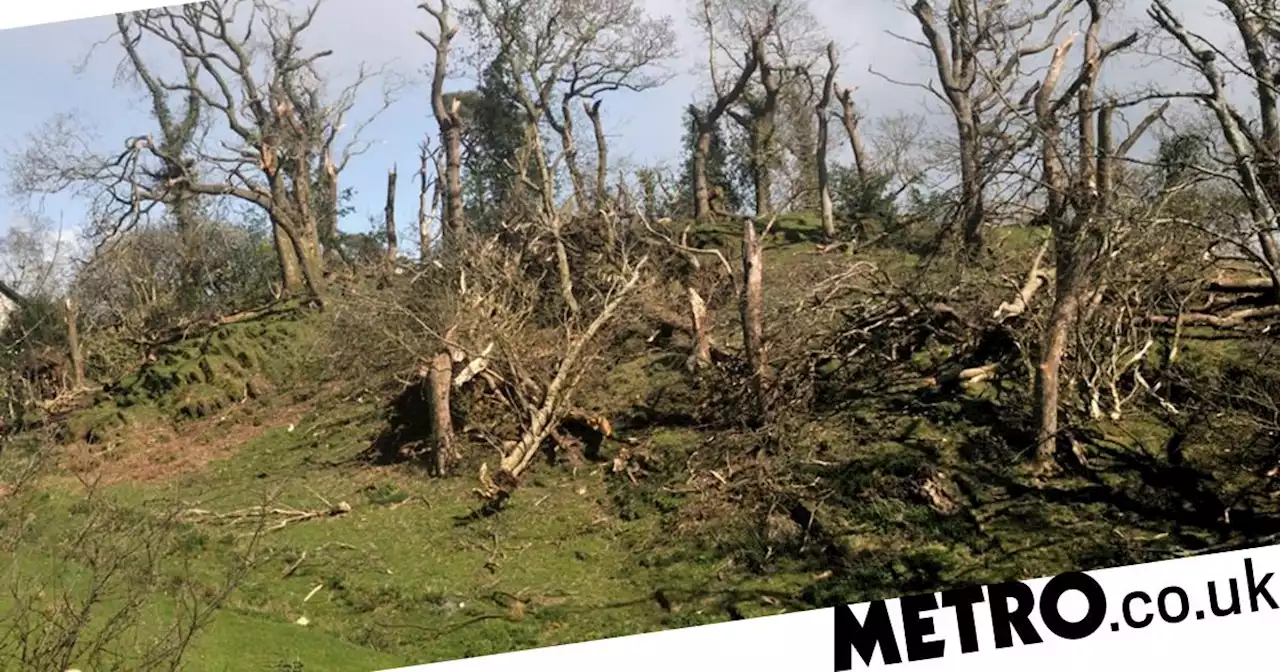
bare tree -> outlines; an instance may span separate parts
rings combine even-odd
[[[779,102],[782,92],[783,82],[776,66],[772,63],[762,40],[754,43],[761,90],[757,95],[747,89],[742,98],[745,110],[729,107],[727,113],[746,133],[748,140],[748,158],[754,190],[755,213],[757,217],[767,216],[771,211],[776,143],[775,137]]]
[[[813,123],[808,110],[812,93],[807,73],[820,57],[821,50],[812,39],[821,31],[804,3],[761,0],[738,0],[730,3],[702,4],[705,22],[715,22],[722,43],[720,56],[733,64],[736,48],[753,48],[758,77],[746,87],[736,103],[726,111],[746,136],[747,163],[753,184],[755,212],[758,217],[771,214],[788,150],[802,156],[799,180],[791,187],[813,187],[812,180],[805,184],[804,175],[812,176]],[[769,25],[761,40],[750,39],[755,26]]]
[[[288,15],[263,0],[220,0],[210,2],[134,12],[126,25],[164,48],[197,73],[171,82],[149,71],[160,88],[192,100],[197,98],[210,117],[210,130],[199,144],[190,146],[191,158],[175,156],[150,134],[129,138],[122,151],[102,157],[79,149],[75,135],[56,146],[36,141],[17,159],[16,186],[27,193],[50,193],[80,187],[94,198],[95,221],[106,222],[96,237],[107,240],[145,217],[155,205],[173,201],[176,193],[240,200],[261,209],[273,225],[285,292],[323,298],[319,230],[331,215],[316,212],[336,205],[336,177],[363,148],[359,133],[391,103],[391,89],[385,90],[382,105],[356,128],[337,158],[328,155],[362,86],[375,75],[362,68],[353,82],[333,96],[325,96],[325,80],[316,67],[332,50],[305,51],[302,41],[320,6],[314,3],[296,15]],[[266,32],[265,49],[253,41]]]
[[[856,172],[861,183],[866,184],[870,181],[871,173],[868,154],[861,133],[860,125],[861,119],[853,99],[854,89],[850,87],[839,87],[835,93],[841,104],[841,117],[850,145],[854,158]]]
[[[445,225],[442,217],[438,217],[442,203],[446,200],[444,196],[445,187],[442,178],[444,172],[438,149],[433,149],[429,141],[425,139],[419,146],[419,205],[417,221],[420,259],[425,260],[429,254],[432,246],[431,223],[438,220],[443,231]]]
[[[603,210],[607,207],[608,199],[608,147],[600,112],[601,100],[596,100],[592,102],[584,102],[583,106],[585,111],[592,123],[597,151],[595,193],[595,206],[597,210]]]
[[[1280,247],[1277,243],[1277,205],[1280,201],[1280,112],[1275,84],[1280,71],[1275,54],[1280,17],[1270,3],[1245,0],[1216,0],[1226,13],[1247,57],[1240,61],[1228,53],[1228,46],[1215,44],[1185,26],[1172,11],[1165,0],[1156,0],[1148,12],[1156,24],[1190,56],[1190,67],[1197,71],[1207,86],[1207,91],[1189,94],[1209,109],[1227,146],[1227,157],[1221,170],[1214,166],[1195,166],[1196,171],[1220,177],[1229,177],[1243,197],[1249,213],[1243,236],[1234,241],[1232,247],[1256,263],[1269,286],[1272,302],[1276,301],[1280,290]],[[1228,99],[1228,84],[1221,62],[1227,62],[1228,73],[1237,74],[1252,85],[1255,110],[1245,111]]]
[[[777,19],[779,4],[772,5],[761,24],[747,27],[747,45],[741,61],[734,70],[735,74],[727,81],[722,79],[721,62],[727,59],[732,63],[737,55],[730,52],[729,43],[721,38],[721,21],[717,20],[712,0],[701,0],[700,25],[707,43],[709,76],[714,99],[710,104],[695,109],[694,121],[696,133],[693,156],[695,218],[701,222],[706,221],[713,215],[711,186],[709,180],[707,162],[713,136],[721,119],[742,97],[751,79],[760,68],[767,36],[773,32]]]
[[[397,171],[394,166],[388,173],[384,210],[384,223],[387,239],[387,253],[389,259],[394,260],[398,253],[398,242],[395,215],[395,202],[397,178]]]
[[[153,74],[151,68],[142,57],[139,50],[144,31],[135,15],[122,13],[116,15],[117,37],[126,54],[127,59],[120,69],[122,75],[136,79],[144,88],[151,101],[151,111],[159,131],[159,139],[156,153],[160,157],[163,174],[177,176],[190,169],[192,144],[197,140],[198,127],[202,117],[202,100],[194,90],[187,92],[181,108],[174,110],[170,88]],[[185,235],[197,224],[194,203],[191,195],[179,186],[168,193],[165,206],[172,210],[179,232]],[[188,84],[196,83],[200,72],[198,63],[190,58],[183,61],[184,78]]]
[[[1102,65],[1107,58],[1137,42],[1137,32],[1107,45],[1099,37],[1105,20],[1101,0],[1086,0],[1089,12],[1080,69],[1061,95],[1054,97],[1075,36],[1057,45],[1043,80],[1034,94],[1036,133],[1041,145],[1042,181],[1047,195],[1043,217],[1053,231],[1054,300],[1041,342],[1036,379],[1038,427],[1036,471],[1045,472],[1053,466],[1059,432],[1060,370],[1073,326],[1079,319],[1098,261],[1109,253],[1108,227],[1112,224],[1117,164],[1164,111],[1162,106],[1148,115],[1117,145],[1113,139],[1113,118],[1117,103],[1112,100],[1099,101],[1096,90]],[[1074,133],[1068,134],[1061,128],[1064,116],[1075,120]],[[1074,167],[1069,169],[1068,141],[1075,139]]]
[[[829,42],[826,51],[828,66],[822,81],[820,92],[815,108],[817,120],[818,136],[815,159],[817,172],[817,186],[819,194],[823,232],[829,243],[836,237],[833,203],[830,190],[828,157],[829,139],[830,111],[838,65],[835,43]],[[852,137],[856,137],[856,127],[851,125]],[[859,178],[863,179],[862,168],[859,168]],[[862,158],[856,157],[860,164]]]
[[[460,26],[452,21],[451,8],[448,0],[439,0],[439,8],[433,7],[429,0],[418,6],[433,18],[436,24],[436,34],[432,36],[421,30],[417,34],[434,49],[434,60],[431,78],[431,105],[438,127],[444,154],[444,181],[446,195],[442,220],[442,238],[456,237],[465,227],[465,215],[463,206],[461,174],[463,121],[460,112],[461,100],[456,96],[446,97],[445,86],[454,39],[458,34]]]
[[[650,74],[650,69],[671,51],[670,21],[651,19],[631,0],[545,0],[534,4],[500,0],[480,0],[468,17],[477,35],[496,43],[511,65],[516,102],[523,111],[526,139],[519,168],[519,183],[536,194],[539,226],[552,240],[561,297],[570,313],[577,313],[580,307],[564,240],[566,216],[585,201],[581,175],[577,172],[571,113],[573,101],[620,89],[642,90],[662,80]],[[574,198],[562,204],[557,197],[557,166],[566,162],[574,188]],[[561,137],[562,153],[556,158],[549,152],[542,134],[544,124]]]
[[[489,38],[506,51],[518,84],[518,103],[535,126],[546,125],[560,140],[560,159],[568,172],[576,210],[583,210],[592,201],[580,166],[575,130],[576,101],[594,101],[606,93],[619,90],[644,91],[661,85],[670,78],[661,66],[676,54],[676,44],[670,17],[651,17],[636,0],[540,0],[531,3],[512,0],[480,0],[471,14],[476,32]]]
[[[1014,88],[1021,84],[1023,61],[1052,48],[1068,14],[1079,3],[1053,0],[1037,10],[1025,9],[1007,2],[983,3],[948,0],[940,22],[932,0],[916,0],[910,9],[920,27],[924,40],[901,38],[930,51],[939,85],[924,87],[946,104],[955,122],[960,181],[958,220],[962,226],[965,245],[970,254],[981,248],[983,227],[989,215],[985,196],[988,185],[1020,148],[1020,143],[1003,132],[1009,123],[1016,118],[1018,111],[1008,104]],[[1044,37],[1037,40],[1034,31],[1055,12],[1059,13]]]

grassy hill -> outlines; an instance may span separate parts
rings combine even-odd
[[[933,341],[890,366],[871,362],[853,376],[829,375],[809,413],[785,413],[766,431],[706,421],[726,398],[719,372],[696,376],[684,371],[680,340],[656,344],[643,332],[611,347],[616,356],[584,382],[580,404],[615,420],[603,463],[541,465],[500,514],[475,519],[474,470],[435,480],[414,463],[380,464],[371,449],[395,421],[401,387],[379,373],[334,369],[332,315],[283,310],[159,347],[150,362],[37,429],[9,438],[0,459],[6,475],[46,457],[33,485],[4,500],[3,534],[22,538],[12,576],[82,595],[91,572],[65,549],[90,528],[122,554],[148,532],[168,553],[152,574],[124,579],[103,604],[123,605],[140,580],[162,588],[142,606],[138,645],[162,633],[189,594],[213,596],[236,557],[252,557],[252,567],[192,647],[185,670],[361,670],[473,656],[777,613],[918,591],[1159,559],[1229,543],[1250,543],[1279,531],[1265,476],[1256,475],[1271,447],[1243,443],[1233,408],[1183,437],[1179,463],[1165,458],[1170,440],[1183,431],[1147,408],[1089,426],[1091,468],[1039,484],[1019,470],[1029,440],[1024,378],[944,394],[917,390],[877,392],[871,372],[908,378],[933,375],[950,361],[948,346]],[[900,247],[874,246],[846,254],[817,254],[808,218],[782,221],[765,257],[770,331],[784,351],[793,331],[836,333],[847,316],[793,310],[821,290],[820,281],[861,264],[903,281],[916,258]],[[1214,375],[1257,355],[1242,345],[1189,341],[1186,360]],[[714,338],[735,350],[734,304],[713,305]],[[1024,259],[1038,243],[1036,231],[1004,234],[996,253]],[[964,292],[975,280],[941,267],[932,280]],[[735,231],[700,231],[731,253]],[[263,527],[250,552],[242,547],[257,525]],[[492,449],[468,444],[473,456]]]

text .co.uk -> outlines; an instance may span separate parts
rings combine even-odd
[[[1068,572],[1049,579],[1038,595],[1023,581],[968,587],[937,593],[899,598],[902,633],[898,638],[885,601],[874,601],[860,621],[849,606],[835,607],[835,671],[853,670],[855,650],[865,667],[871,665],[877,648],[885,664],[924,660],[980,651],[976,610],[985,609],[989,614],[990,631],[984,639],[998,648],[1041,643],[1044,639],[1031,620],[1032,611],[1037,609],[1044,628],[1061,639],[1077,640],[1102,632],[1144,628],[1157,621],[1174,623],[1240,614],[1245,610],[1278,609],[1268,584],[1274,573],[1260,573],[1250,558],[1244,558],[1241,576],[1208,581],[1206,586],[1194,588],[1171,586],[1152,592],[1133,590],[1113,602],[1095,579],[1084,572]],[[953,609],[959,639],[954,644],[938,636],[931,612],[943,609]],[[1060,612],[1060,600],[1071,591],[1083,595],[1088,606],[1083,618],[1068,621]]]

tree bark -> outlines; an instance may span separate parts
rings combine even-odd
[[[593,103],[584,103],[584,108],[592,123],[593,127],[597,151],[596,188],[596,208],[603,211],[607,209],[608,199],[607,179],[608,169],[608,148],[600,113],[601,100],[597,100]]]
[[[1104,48],[1099,38],[1103,22],[1102,0],[1085,0],[1090,12],[1080,71],[1063,94],[1076,96],[1075,133],[1063,133],[1058,116],[1066,98],[1052,99],[1074,36],[1069,37],[1055,48],[1044,78],[1035,95],[1036,128],[1041,140],[1042,183],[1046,186],[1047,206],[1043,216],[1053,230],[1054,260],[1054,304],[1040,344],[1039,365],[1036,374],[1037,418],[1036,472],[1044,474],[1054,466],[1059,423],[1060,373],[1069,338],[1088,293],[1087,285],[1106,286],[1105,278],[1091,277],[1105,248],[1092,244],[1102,237],[1113,214],[1111,206],[1115,188],[1113,182],[1115,159],[1125,157],[1140,137],[1167,108],[1167,104],[1146,115],[1117,148],[1112,141],[1112,121],[1115,105],[1111,101],[1099,105],[1095,98],[1095,88],[1103,61],[1110,55],[1137,42],[1136,32]],[[1064,161],[1064,139],[1076,141],[1075,169],[1068,179]],[[1035,287],[1034,266],[1027,286]]]
[[[982,178],[978,155],[980,151],[977,130],[970,121],[958,121],[958,134],[961,156],[961,205],[964,249],[971,258],[981,252],[983,229],[986,214],[984,189],[981,183]],[[971,116],[972,112],[967,110],[957,114],[959,118],[963,114]]]
[[[755,120],[752,131],[753,183],[755,194],[755,215],[760,219],[773,213],[772,202],[773,173],[771,163],[773,147],[773,123],[772,114]]]
[[[765,92],[764,102],[755,124],[756,151],[757,159],[755,181],[757,217],[766,217],[773,213],[772,197],[775,156],[777,112],[781,90],[781,83],[775,70],[768,64],[763,51],[759,57],[760,65],[758,69]]]
[[[419,190],[418,231],[420,260],[424,261],[428,258],[431,246],[430,223],[436,209],[437,204],[433,202],[429,205],[430,180],[427,172],[431,163],[427,146],[425,142],[420,145]]]
[[[574,134],[575,130],[569,98],[565,98],[561,104],[562,121],[557,125],[552,116],[548,111],[547,117],[556,132],[560,136],[563,153],[563,158],[569,174],[574,196],[574,203],[576,211],[580,213],[586,211],[587,203],[585,180],[578,161],[578,150]]]
[[[85,371],[85,365],[80,342],[77,322],[78,316],[77,307],[72,299],[66,298],[64,304],[66,326],[70,359],[72,364],[74,388],[77,392],[86,388]]]
[[[714,124],[706,124],[699,122],[693,160],[695,203],[695,220],[699,222],[708,222],[712,215],[709,179],[707,172],[707,162],[711,144]]]
[[[869,181],[871,176],[867,153],[860,131],[860,119],[856,111],[852,96],[854,91],[850,88],[843,88],[838,91],[837,96],[842,106],[842,121],[846,131],[855,162],[855,170],[861,184],[866,185]]]
[[[728,114],[746,131],[750,140],[750,153],[749,162],[751,169],[755,200],[755,214],[758,219],[773,214],[772,197],[776,120],[781,88],[781,82],[775,69],[768,61],[763,40],[756,40],[752,45],[763,91],[763,98],[757,101],[747,100],[745,113],[728,109]]]
[[[1057,436],[1059,431],[1059,418],[1060,370],[1076,308],[1076,302],[1072,292],[1055,302],[1043,341],[1036,381],[1037,419],[1036,470],[1042,473],[1050,469],[1055,461]]]
[[[445,204],[441,235],[446,245],[460,236],[465,228],[465,217],[463,208],[461,174],[462,158],[462,121],[459,111],[461,102],[456,96],[447,102],[444,89],[448,71],[448,63],[451,52],[452,42],[459,30],[458,25],[450,25],[451,9],[448,0],[440,0],[440,8],[436,9],[426,2],[418,6],[434,17],[438,30],[437,35],[433,37],[419,30],[419,36],[433,48],[435,53],[431,84],[431,103],[445,155],[445,180],[447,195]]]
[[[462,158],[461,131],[461,121],[459,113],[460,101],[454,98],[449,113],[450,121],[441,127],[445,143],[446,167],[446,193],[444,225],[442,229],[442,236],[447,242],[451,239],[456,242],[466,228],[461,178]]]
[[[395,218],[395,203],[397,176],[397,170],[395,166],[389,171],[387,180],[386,199],[384,209],[384,221],[387,238],[387,253],[389,259],[394,259],[398,253],[398,243]]]
[[[440,353],[433,358],[428,378],[429,408],[431,425],[431,447],[430,452],[431,464],[436,476],[442,477],[447,474],[450,459],[454,456],[454,435],[450,402],[450,393],[452,382],[452,359],[448,353]]]
[[[292,246],[295,252],[304,285],[313,300],[323,308],[325,291],[322,254],[315,229],[311,228],[302,232],[294,231],[291,235],[286,228],[286,236],[292,240]]]
[[[322,190],[323,209],[317,227],[321,242],[326,248],[336,247],[338,236],[338,221],[339,195],[337,166],[333,160],[331,148],[326,147],[323,156],[320,178],[320,186]]]
[[[745,217],[743,233],[743,263],[744,287],[740,307],[745,353],[751,380],[751,389],[757,408],[757,420],[762,423],[767,422],[769,409],[768,396],[771,375],[764,343],[763,268],[762,247],[755,228],[755,220]]]
[[[690,360],[690,368],[695,370],[706,366],[711,363],[711,344],[707,320],[707,310],[705,302],[698,292],[690,285],[686,289],[690,310],[694,341],[694,351]]]
[[[295,297],[301,294],[305,288],[305,284],[299,263],[299,258],[292,240],[281,224],[275,223],[273,227],[273,235],[274,245],[281,269],[282,289],[286,296]]]
[[[830,193],[828,160],[830,108],[838,64],[834,42],[828,42],[827,49],[828,69],[823,81],[821,95],[816,107],[818,130],[816,153],[817,184],[821,211],[821,219],[824,236],[830,243],[836,236],[833,201]]]

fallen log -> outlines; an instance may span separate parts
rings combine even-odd
[[[1233,293],[1258,293],[1269,292],[1274,289],[1274,284],[1270,278],[1257,277],[1255,278],[1235,278],[1231,279],[1219,278],[1205,282],[1205,289],[1210,292]]]
[[[1149,316],[1138,320],[1150,325],[1171,326],[1179,323],[1183,326],[1208,326],[1222,328],[1230,328],[1241,327],[1252,321],[1275,317],[1280,317],[1280,306],[1266,306],[1256,308],[1244,309],[1220,316],[1206,313],[1186,313],[1180,316]]]
[[[541,445],[560,425],[573,408],[568,404],[580,378],[586,349],[600,331],[621,308],[628,295],[639,284],[643,268],[648,259],[644,257],[632,268],[629,276],[616,285],[611,298],[581,334],[570,340],[551,380],[542,389],[541,401],[526,404],[527,419],[519,439],[504,447],[496,473],[491,474],[487,463],[482,463],[479,475],[480,487],[474,491],[491,506],[500,506],[519,485],[521,477],[536,459]]]

